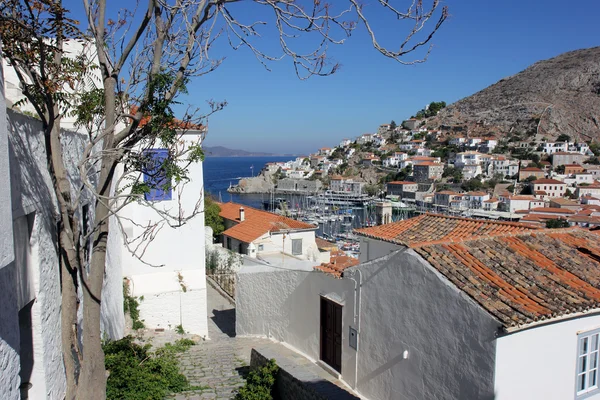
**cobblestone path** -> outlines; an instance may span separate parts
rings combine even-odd
[[[208,318],[208,327],[210,340],[203,341],[192,347],[181,356],[181,366],[182,372],[189,380],[191,385],[201,387],[201,389],[172,395],[168,399],[184,400],[215,399],[221,400],[233,398],[237,389],[245,383],[244,378],[247,372],[252,348],[266,342],[260,339],[235,337],[235,307],[216,290],[207,284]]]

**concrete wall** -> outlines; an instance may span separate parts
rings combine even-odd
[[[204,216],[202,212],[182,226],[175,228],[161,222],[163,218],[153,209],[143,204],[132,203],[122,211],[122,215],[133,220],[136,224],[122,220],[125,233],[130,240],[142,234],[145,226],[158,223],[162,226],[143,254],[138,252],[144,262],[133,256],[130,251],[123,247],[121,255],[124,275],[130,279],[132,285],[131,295],[144,297],[140,304],[140,319],[144,321],[147,328],[160,328],[173,329],[180,323],[186,332],[204,336],[208,336],[205,267],[205,239]],[[199,201],[199,211],[203,211],[203,166],[201,162],[188,166],[190,181],[183,187],[173,189],[172,200],[154,202],[152,206],[177,216],[180,204],[185,215],[191,215]],[[196,142],[200,136],[188,132],[183,138],[188,143]]]
[[[320,300],[322,295],[342,305],[342,378],[347,382],[353,382],[355,351],[348,346],[348,326],[352,324],[354,315],[353,281],[336,279],[329,275],[313,271],[288,271],[265,268],[268,272],[252,272],[253,268],[242,268],[237,277],[236,298],[236,334],[240,336],[256,336],[267,337],[286,343],[313,361],[320,360]]]
[[[551,400],[572,399],[576,397],[575,385],[578,338],[577,334],[600,328],[600,315],[593,315],[564,321],[529,329],[504,336],[497,339],[496,354],[496,371],[495,384],[496,400],[545,399]],[[585,399],[600,399],[600,394],[596,394]]]
[[[359,268],[362,273],[362,287],[361,291],[358,374],[358,392],[371,400],[380,399],[493,399],[495,333],[499,325],[469,298],[452,285],[412,250],[402,250],[371,262],[346,270],[345,275]]]

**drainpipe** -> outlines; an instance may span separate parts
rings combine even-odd
[[[357,343],[355,357],[355,369],[354,384],[353,389],[357,392],[358,362],[360,345],[361,325],[361,317],[362,295],[362,273],[360,269],[354,269],[348,277],[348,278],[354,281],[354,323],[357,328]],[[356,274],[359,274],[358,280],[354,279]]]

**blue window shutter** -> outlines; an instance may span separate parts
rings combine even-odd
[[[150,186],[150,191],[144,195],[147,201],[157,201],[172,200],[172,190],[171,186],[163,166],[164,162],[168,157],[168,149],[151,149],[144,152],[145,157],[149,159],[148,163],[143,171],[144,175],[144,182]]]

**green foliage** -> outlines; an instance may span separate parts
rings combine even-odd
[[[556,167],[555,171],[560,174],[564,174],[565,172],[565,165],[560,165]]]
[[[176,334],[177,333],[181,335],[184,335],[186,333],[182,325],[180,324],[175,327]]]
[[[600,165],[600,158],[596,156],[589,158],[586,162],[589,164],[596,165]]]
[[[340,147],[336,147],[335,149],[328,158],[331,160],[342,159],[346,158],[345,157],[344,149]]]
[[[451,177],[454,183],[455,182],[461,182],[463,178],[463,176],[462,172],[459,168],[451,167],[445,167],[443,172],[442,177]]]
[[[105,355],[105,367],[110,373],[107,382],[107,399],[150,400],[162,400],[167,394],[191,389],[187,379],[180,373],[176,354],[187,350],[194,342],[187,339],[182,339],[173,345],[169,343],[153,352],[150,351],[151,345],[138,345],[130,335],[120,340],[106,343],[102,347]]]
[[[567,221],[563,219],[553,219],[546,221],[546,228],[552,229],[565,228],[570,226],[568,222],[569,221]]]
[[[538,179],[537,178],[537,177],[532,175],[532,176],[527,177],[525,180],[527,182],[532,182]]]
[[[476,177],[471,179],[470,179],[462,184],[461,187],[463,190],[470,191],[474,191],[482,189],[483,185],[482,180]]]
[[[561,134],[560,134],[557,139],[557,142],[569,142],[571,141],[571,137],[567,134],[563,134],[565,133]]]
[[[416,119],[420,119],[427,118],[437,115],[440,110],[446,107],[446,102],[442,101],[438,102],[431,102],[427,108],[422,109],[414,116]]]
[[[390,123],[390,130],[392,130],[392,131],[396,129],[397,127],[397,125],[395,121],[393,119]]]
[[[221,210],[219,206],[213,199],[208,196],[205,196],[204,203],[205,225],[211,227],[213,231],[213,236],[217,236],[221,234],[225,229],[224,222],[223,218],[219,214]]]
[[[129,313],[130,317],[132,321],[132,329],[136,330],[143,329],[145,326],[143,322],[139,317],[139,301],[143,300],[130,295],[129,286],[125,280],[123,282],[123,293],[124,303],[123,308],[125,313]]]
[[[279,368],[274,359],[270,359],[264,366],[250,372],[246,380],[246,384],[240,388],[234,399],[237,400],[272,400],[274,397],[274,391],[275,379]]]
[[[596,142],[592,142],[588,144],[591,151],[592,151],[595,156],[600,156],[600,144]]]
[[[364,188],[365,193],[369,195],[369,196],[373,196],[377,195],[379,191],[379,187],[376,185],[366,185]]]

